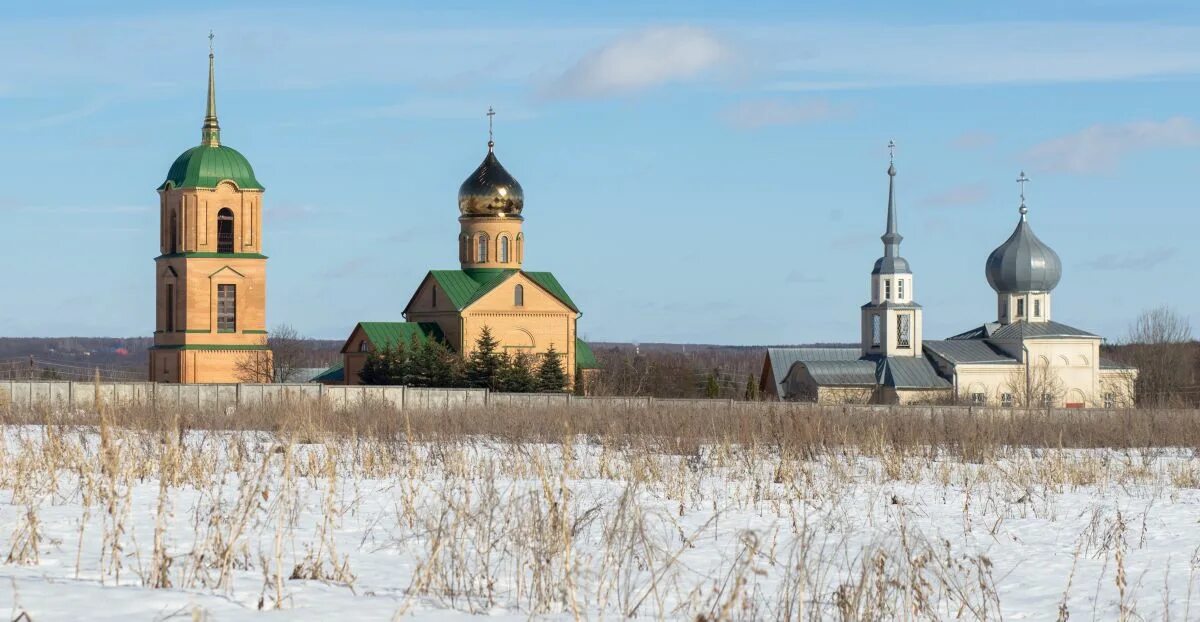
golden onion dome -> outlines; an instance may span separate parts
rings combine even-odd
[[[476,217],[513,217],[520,216],[524,202],[523,191],[519,183],[506,170],[500,163],[489,145],[489,151],[481,164],[461,185],[458,197],[461,216]]]

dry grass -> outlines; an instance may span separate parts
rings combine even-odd
[[[1001,603],[991,558],[920,530],[921,509],[894,492],[869,516],[854,515],[846,500],[856,494],[880,495],[894,484],[935,484],[945,497],[962,498],[962,533],[996,538],[1013,518],[1056,518],[1056,492],[1143,487],[1162,497],[1200,485],[1200,460],[1176,449],[1200,447],[1200,423],[1180,412],[1138,411],[1051,417],[1041,412],[981,418],[843,414],[838,408],[788,416],[681,410],[399,412],[373,405],[339,413],[308,403],[230,413],[160,413],[136,408],[102,408],[99,413],[4,413],[0,453],[0,487],[17,511],[6,562],[35,565],[47,544],[40,516],[47,506],[79,507],[77,542],[51,543],[74,554],[74,576],[106,583],[244,594],[248,575],[257,577],[256,604],[261,610],[293,606],[292,581],[317,581],[359,594],[355,552],[389,550],[414,561],[406,583],[395,595],[397,615],[433,605],[474,613],[506,611],[661,618],[821,620],[934,619],[999,619]],[[1113,561],[1106,580],[1118,593],[1120,618],[1137,618],[1137,587],[1126,567],[1146,518],[1097,508],[1078,539],[1076,555]],[[695,574],[695,556],[713,543],[730,513],[774,516],[773,528],[741,531],[714,572]],[[865,543],[852,537],[862,520],[887,523],[885,535]],[[1044,615],[1068,618],[1074,569],[1062,596]],[[357,548],[337,536],[349,521],[362,526]],[[139,534],[134,516],[153,512],[148,533]],[[153,490],[139,506],[136,493],[149,482]],[[1079,451],[1098,446],[1122,451]]]

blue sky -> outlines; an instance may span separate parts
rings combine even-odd
[[[1200,174],[1200,125],[1194,117],[1200,90],[1200,7],[1193,3],[1100,1],[979,3],[613,2],[588,8],[575,3],[360,3],[336,7],[309,2],[232,3],[213,0],[204,9],[164,2],[56,2],[8,7],[0,29],[0,172],[0,256],[8,267],[0,291],[0,336],[149,335],[152,327],[157,188],[175,156],[200,140],[209,29],[216,30],[218,101],[223,141],[248,156],[264,186],[270,324],[290,323],[309,336],[341,339],[360,320],[395,320],[426,270],[456,267],[456,189],[486,153],[486,107],[495,105],[497,154],[526,190],[526,268],[554,271],[584,311],[579,330],[588,339],[748,344],[854,341],[884,223],[888,139],[896,140],[902,251],[914,267],[916,299],[925,306],[925,335],[937,339],[994,318],[994,296],[983,275],[984,259],[1016,226],[1017,172],[1027,170],[1031,224],[1064,260],[1064,278],[1055,293],[1054,318],[1119,339],[1138,311],[1165,303],[1199,321],[1200,297],[1189,257],[1200,222],[1194,181]]]

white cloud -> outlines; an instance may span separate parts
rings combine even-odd
[[[927,197],[922,200],[921,204],[933,207],[957,207],[982,203],[989,197],[990,193],[989,187],[984,183],[971,183],[955,186],[944,191]]]
[[[926,25],[825,23],[809,23],[748,29],[741,36],[755,39],[759,56],[780,59],[774,67],[778,72],[770,88],[788,91],[811,91],[919,86],[1022,84],[1111,81],[1200,74],[1200,27],[1150,23],[1027,22]]]
[[[554,97],[577,98],[604,97],[629,93],[654,87],[669,82],[692,79],[728,60],[731,56],[731,49],[706,29],[679,26],[649,29],[629,35],[588,53],[546,88],[546,94]]]
[[[813,99],[801,101],[792,101],[777,99],[761,99],[741,102],[730,106],[722,111],[721,116],[728,124],[741,129],[754,129],[771,126],[804,124],[827,119],[850,116],[850,111],[832,104],[826,99]]]
[[[1200,145],[1200,127],[1192,119],[1184,117],[1173,117],[1163,121],[1139,121],[1118,125],[1096,124],[1075,133],[1045,141],[1029,149],[1025,155],[1036,169],[1081,174],[1090,174],[1110,172],[1116,169],[1122,158],[1136,152],[1164,148],[1195,147]]]

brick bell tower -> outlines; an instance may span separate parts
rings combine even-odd
[[[269,381],[271,353],[266,344],[266,257],[262,253],[262,188],[246,158],[232,148],[221,144],[215,97],[214,57],[210,32],[209,76],[207,104],[201,143],[176,158],[158,191],[160,196],[160,254],[156,259],[156,323],[149,364],[151,381],[178,383],[215,383]]]

